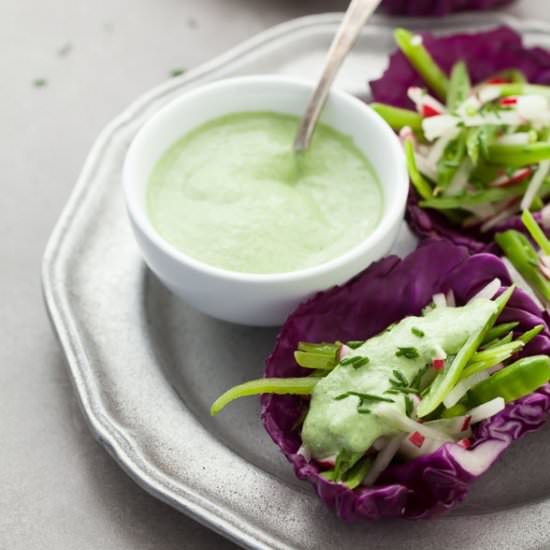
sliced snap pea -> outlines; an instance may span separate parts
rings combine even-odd
[[[514,230],[509,230],[495,235],[495,240],[508,259],[529,284],[539,298],[546,303],[550,303],[550,283],[541,272],[538,266],[539,257],[526,236],[519,232]]]
[[[488,331],[484,340],[484,343],[487,343],[491,341],[499,338],[511,331],[519,325],[519,322],[507,322],[509,323],[504,323],[497,325],[495,325],[492,329]]]
[[[447,91],[449,86],[449,82],[446,75],[435,62],[431,55],[424,46],[420,36],[416,36],[404,29],[400,28],[395,30],[394,35],[396,41],[400,49],[427,84],[441,99],[445,100],[447,96]]]
[[[518,145],[495,143],[490,144],[487,149],[487,153],[485,157],[488,162],[495,164],[504,164],[511,167],[520,167],[538,163],[544,160],[550,159],[550,143],[537,142],[532,144]]]
[[[529,210],[524,210],[521,217],[522,222],[532,237],[542,250],[545,255],[550,255],[550,242],[546,236],[544,232],[535,219]]]
[[[483,327],[477,332],[472,334],[461,348],[448,368],[446,367],[444,371],[435,378],[428,392],[424,397],[417,410],[417,415],[421,418],[431,413],[445,398],[452,389],[458,382],[464,369],[470,361],[488,332],[492,327],[502,312],[506,304],[510,298],[514,290],[514,286],[511,286],[500,295],[495,302],[497,307],[495,312],[487,319]]]
[[[470,92],[471,86],[470,78],[467,67],[464,61],[457,61],[454,65],[451,71],[449,82],[447,97],[447,105],[450,111],[459,107],[467,98]]]
[[[463,131],[453,140],[448,144],[441,158],[437,164],[437,185],[443,188],[447,187],[458,170],[466,154],[466,140],[465,142],[466,133]]]
[[[550,357],[542,354],[521,359],[509,366],[502,369],[477,385],[468,392],[467,397],[468,403],[472,406],[480,405],[497,397],[503,397],[507,403],[530,394],[550,380]]]
[[[407,140],[405,143],[405,151],[407,166],[410,178],[415,188],[421,197],[425,199],[432,197],[432,189],[429,183],[420,173],[417,168],[414,153],[414,147],[411,140]]]
[[[315,386],[322,377],[318,377],[308,376],[307,377],[291,378],[265,378],[249,381],[231,388],[224,393],[212,404],[210,412],[212,416],[216,415],[226,406],[231,402],[242,397],[263,394],[282,394],[305,395],[311,394]]]
[[[336,366],[337,362],[336,358],[334,354],[330,355],[323,353],[300,351],[295,351],[294,356],[296,363],[303,368],[314,369],[331,370]]]
[[[407,109],[394,107],[392,106],[379,103],[373,103],[369,106],[376,112],[395,130],[399,130],[406,126],[410,127],[414,132],[422,132],[422,117],[417,112]]]

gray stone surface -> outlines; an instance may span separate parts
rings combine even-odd
[[[288,19],[310,13],[341,10],[347,2],[338,0],[97,0],[0,0],[0,136],[0,164],[3,176],[0,185],[0,490],[0,549],[121,549],[230,548],[234,546],[143,492],[119,468],[90,435],[82,417],[65,370],[64,359],[47,320],[40,294],[40,261],[47,238],[69,194],[93,140],[106,123],[136,97],[169,76],[173,69],[194,67],[261,30]],[[524,0],[507,11],[524,16],[550,19],[550,7],[547,2]],[[45,86],[35,86],[37,78],[46,80]]]

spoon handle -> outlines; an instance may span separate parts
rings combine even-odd
[[[381,0],[351,0],[342,22],[336,34],[329,50],[323,73],[311,98],[296,135],[293,147],[295,151],[302,151],[308,148],[317,122],[323,107],[327,99],[330,88],[339,69],[348,53],[355,43],[368,18],[378,6]]]

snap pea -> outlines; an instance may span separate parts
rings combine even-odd
[[[539,298],[546,303],[550,303],[550,283],[543,275],[538,267],[539,258],[535,250],[526,236],[519,232],[514,230],[509,230],[495,235],[495,240],[506,256],[521,275],[525,278]]]
[[[461,348],[448,368],[446,367],[444,371],[435,378],[428,392],[424,397],[417,410],[417,415],[421,418],[428,415],[431,412],[441,403],[452,389],[458,382],[463,371],[477,350],[479,346],[502,312],[506,304],[510,298],[514,290],[514,286],[511,286],[500,295],[495,302],[497,307],[495,312],[489,317],[482,328],[477,332],[472,334]]]
[[[526,345],[545,329],[543,324],[539,324],[534,327],[528,331],[522,334],[518,339],[520,340]]]
[[[498,338],[486,344],[484,344],[483,349],[490,349],[512,342],[513,338],[513,332],[511,331],[508,333],[503,337],[499,339]]]
[[[468,392],[467,399],[469,405],[474,406],[480,405],[497,397],[503,397],[506,402],[514,401],[531,393],[550,380],[550,358],[546,355],[537,355],[520,359],[511,365],[502,369],[477,385]]]
[[[445,100],[447,96],[447,92],[449,85],[447,77],[438,65],[436,64],[431,55],[423,45],[421,38],[414,35],[405,29],[400,28],[395,30],[394,35],[396,41],[400,49],[427,84],[441,99]]]
[[[306,376],[308,377],[290,378],[265,378],[249,381],[231,388],[224,393],[212,404],[210,412],[213,417],[232,401],[242,397],[267,393],[274,394],[308,395],[312,393],[313,389],[321,377]]]
[[[544,232],[535,219],[529,210],[524,210],[521,217],[523,223],[526,228],[529,232],[531,236],[543,251],[545,255],[550,255],[550,242],[546,236]]]
[[[441,158],[437,164],[437,185],[442,188],[446,188],[447,187],[458,170],[466,154],[466,143],[465,139],[466,133],[463,131],[453,140],[448,144]]]
[[[296,363],[303,368],[314,369],[331,370],[336,366],[337,362],[336,358],[334,354],[330,355],[324,353],[320,353],[300,351],[295,351],[294,356]]]
[[[501,337],[518,326],[520,322],[507,322],[509,323],[504,323],[496,325],[490,330],[487,333],[483,343],[486,343]]]
[[[541,162],[541,161],[550,159],[550,143],[546,142],[538,142],[534,143],[521,145],[495,143],[489,144],[485,157],[488,162],[496,164],[504,164],[510,167],[521,167]]]
[[[420,173],[417,168],[414,153],[414,147],[411,140],[407,140],[405,143],[405,154],[409,176],[415,188],[421,197],[425,199],[432,197],[432,188],[428,182]]]
[[[476,352],[472,357],[472,362],[490,361],[498,357],[508,357],[521,349],[524,345],[523,341],[518,340],[493,347]]]
[[[395,130],[399,130],[406,126],[410,127],[414,132],[422,132],[422,117],[417,112],[407,109],[394,107],[389,105],[378,103],[373,103],[369,106],[376,112]]]
[[[447,107],[451,110],[458,108],[460,104],[467,99],[471,88],[471,83],[467,67],[464,61],[458,61],[453,66],[450,77],[449,82],[447,96]]]
[[[474,166],[477,166],[480,156],[480,143],[481,127],[473,127],[466,130],[466,151],[468,155]]]

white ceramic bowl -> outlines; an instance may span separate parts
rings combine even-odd
[[[123,181],[126,200],[131,222],[146,263],[169,289],[200,311],[223,320],[250,325],[280,325],[298,303],[314,293],[346,281],[388,252],[395,239],[403,217],[408,189],[408,179],[404,157],[399,141],[387,124],[363,102],[344,92],[332,91],[322,116],[323,122],[350,136],[372,164],[383,188],[384,208],[380,224],[364,241],[340,256],[321,265],[288,273],[266,274],[252,274],[233,272],[208,265],[189,256],[172,246],[159,235],[148,218],[145,206],[146,188],[154,165],[169,146],[192,129],[211,119],[233,112],[252,111],[269,111],[301,115],[312,92],[313,84],[294,79],[271,76],[253,76],[224,80],[187,92],[152,116],[140,130],[131,144],[124,164]]]

